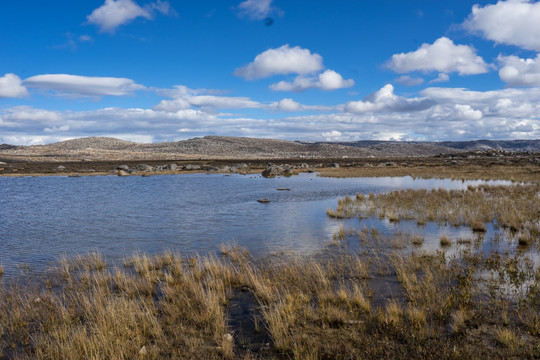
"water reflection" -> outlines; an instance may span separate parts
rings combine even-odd
[[[336,207],[338,197],[360,193],[377,193],[406,188],[421,189],[443,188],[448,189],[464,189],[469,185],[478,185],[479,181],[461,181],[434,179],[415,179],[408,177],[358,178],[344,179],[322,178],[310,173],[288,178],[265,179],[259,176],[191,174],[183,175],[144,177],[126,177],[104,176],[72,178],[64,177],[14,178],[0,177],[0,263],[6,267],[6,272],[16,264],[26,263],[38,268],[50,263],[63,254],[70,256],[95,250],[101,251],[109,260],[117,261],[136,251],[155,253],[168,249],[183,252],[215,252],[222,243],[236,242],[258,256],[280,248],[291,249],[302,254],[310,254],[318,251],[326,245],[334,232],[340,228],[340,223],[326,217],[326,209]],[[268,204],[259,204],[255,199],[267,198],[272,201]],[[392,232],[396,224],[380,223]],[[291,191],[276,191],[287,187]],[[436,232],[427,225],[426,230]],[[500,181],[492,184],[508,184]]]

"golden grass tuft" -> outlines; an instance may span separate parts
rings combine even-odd
[[[495,330],[495,339],[499,345],[509,348],[513,348],[519,345],[519,340],[518,336],[510,329],[505,327],[503,328],[499,328]]]
[[[440,239],[440,245],[444,247],[447,247],[451,245],[452,244],[452,240],[447,236],[445,235],[441,235],[439,241]]]

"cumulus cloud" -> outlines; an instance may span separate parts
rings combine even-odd
[[[406,73],[415,71],[426,72],[424,73],[435,71],[442,73],[447,73],[456,72],[462,75],[471,75],[475,74],[486,73],[489,67],[481,57],[477,55],[475,49],[466,45],[455,45],[453,41],[445,37],[441,37],[432,44],[422,44],[420,48],[415,51],[407,53],[394,54],[390,60],[386,64],[389,68],[398,73]]]
[[[396,95],[391,84],[385,86],[361,100],[331,106],[305,105],[290,98],[268,103],[245,97],[216,96],[213,90],[190,89],[182,85],[163,92],[172,96],[152,108],[107,108],[83,111],[58,111],[21,106],[0,108],[0,142],[19,144],[42,143],[86,136],[109,136],[127,139],[148,139],[152,141],[172,141],[211,134],[280,138],[292,140],[349,140],[372,139],[427,140],[433,141],[452,140],[468,140],[481,138],[496,139],[532,139],[540,137],[540,87],[514,88],[492,91],[473,91],[462,88],[432,87],[421,91],[419,95],[412,97]],[[219,112],[221,108],[238,110],[233,113]],[[249,109],[243,115],[241,109]]]
[[[278,102],[273,104],[273,107],[277,110],[288,112],[290,112],[299,111],[303,109],[303,106],[299,103],[289,98],[284,98]]]
[[[432,80],[428,82],[430,83],[435,83],[448,82],[450,79],[449,75],[445,73],[439,73],[437,77],[438,78],[436,78]]]
[[[487,5],[483,7],[479,5],[473,5],[472,12],[464,23],[464,27],[473,33],[477,33],[488,39],[499,43],[513,45],[530,50],[540,51],[540,16],[540,2],[533,2],[529,0],[511,0],[507,1],[499,1],[495,4]]]
[[[407,98],[398,96],[394,94],[394,87],[390,84],[388,84],[379,90],[369,95],[364,100],[348,102],[345,106],[345,111],[353,113],[382,112],[411,112],[424,110],[434,105],[434,102],[426,98]]]
[[[458,116],[466,120],[480,120],[483,116],[483,115],[482,111],[473,109],[470,105],[465,105],[457,104],[453,106],[456,111],[457,115]]]
[[[502,67],[499,69],[499,75],[502,80],[510,86],[516,87],[523,86],[540,86],[540,53],[535,58],[523,59],[516,56],[499,56],[498,60]]]
[[[165,14],[170,14],[173,10],[168,2],[159,0],[144,7],[142,7],[132,0],[105,0],[105,3],[101,6],[93,11],[87,18],[88,23],[96,25],[99,27],[101,32],[114,32],[119,26],[124,24],[139,17],[148,19],[152,19],[155,12],[159,12]]]
[[[276,75],[297,74],[307,74],[316,72],[323,69],[322,58],[319,54],[311,53],[310,50],[301,48],[299,46],[291,47],[287,44],[277,48],[267,50],[255,57],[254,61],[249,64],[234,71],[234,75],[250,80],[268,77]]]
[[[281,81],[275,84],[270,85],[270,89],[278,91],[289,91],[298,92],[315,88],[328,91],[334,90],[342,88],[346,88],[354,86],[354,79],[349,79],[345,80],[341,75],[333,70],[329,69],[315,77],[297,76],[293,82]]]
[[[123,96],[132,94],[134,91],[146,89],[143,85],[136,84],[133,80],[125,78],[103,77],[92,77],[63,74],[47,74],[30,77],[24,80],[24,85],[31,88],[35,88],[54,92],[61,96],[80,97],[89,97],[109,95],[116,96]]]
[[[251,19],[257,20],[261,20],[266,18],[273,12],[272,3],[273,0],[246,0],[238,5],[238,11],[239,16],[243,17],[247,17]]]
[[[324,141],[338,141],[343,140],[343,133],[339,131],[335,130],[331,130],[333,131],[325,132],[321,133],[322,137],[326,140]]]
[[[11,73],[7,73],[2,77],[0,77],[0,98],[19,98],[28,95],[27,89],[23,86],[20,78],[16,75]]]

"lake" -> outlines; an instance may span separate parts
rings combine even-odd
[[[119,177],[115,176],[87,176],[75,178],[55,176],[33,177],[0,177],[0,262],[6,269],[7,274],[16,264],[26,264],[37,270],[52,263],[62,255],[72,256],[98,250],[110,261],[115,262],[138,251],[154,254],[168,249],[183,253],[197,252],[203,254],[218,251],[221,244],[233,242],[247,248],[255,255],[262,255],[278,249],[291,249],[300,254],[312,254],[322,249],[342,223],[326,216],[326,208],[335,208],[339,197],[361,193],[375,193],[407,188],[435,188],[460,189],[486,182],[439,179],[414,179],[409,177],[355,178],[340,179],[319,177],[315,174],[307,174],[269,179],[256,175],[199,174]],[[267,197],[271,202],[263,205],[255,200]],[[376,226],[396,226],[382,221]],[[510,182],[487,182],[501,185]],[[290,191],[277,191],[285,187]]]

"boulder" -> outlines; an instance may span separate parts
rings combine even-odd
[[[269,164],[269,166],[262,172],[262,176],[266,178],[272,178],[282,174],[285,169],[283,167],[271,164]]]
[[[119,170],[117,174],[119,175],[117,176],[128,176],[129,174],[128,172],[123,170]]]
[[[208,166],[204,169],[208,172],[216,172],[220,170],[218,167],[212,166]]]
[[[150,172],[154,170],[155,169],[151,166],[146,164],[140,164],[138,165],[137,165],[136,169],[140,171]]]
[[[340,167],[338,163],[332,163],[327,166],[330,168],[338,168]]]
[[[200,165],[192,164],[187,164],[186,166],[185,164],[184,170],[200,170],[201,168],[201,166]]]
[[[130,168],[126,165],[119,165],[117,168],[117,170],[128,171],[129,169]]]

